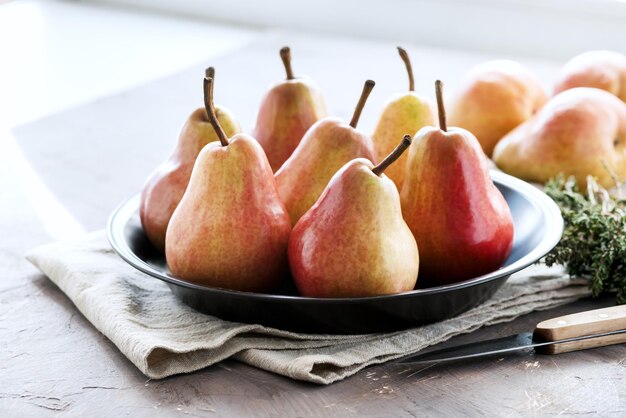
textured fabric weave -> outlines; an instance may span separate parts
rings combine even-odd
[[[230,322],[196,312],[179,301],[164,283],[139,272],[120,259],[111,248],[102,230],[77,240],[50,244],[31,251],[27,256],[28,260],[43,272],[67,295],[86,318],[118,347],[121,352],[147,376],[154,379],[195,371],[230,357],[260,368],[296,379],[322,384],[328,384],[352,375],[364,367],[404,356],[463,333],[467,333],[483,326],[512,320],[521,315],[537,310],[548,309],[589,295],[586,281],[569,278],[562,269],[535,265],[511,277],[492,299],[482,305],[455,318],[434,324],[395,333],[346,336],[298,334],[255,325]]]

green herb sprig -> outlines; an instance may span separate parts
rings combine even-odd
[[[626,200],[610,193],[602,187],[592,178],[588,178],[586,191],[581,190],[573,178],[565,180],[562,176],[548,182],[545,186],[545,191],[558,205],[561,209],[565,224],[563,237],[555,249],[546,256],[545,263],[549,266],[556,264],[565,265],[569,274],[573,276],[589,278],[593,297],[605,292],[616,292],[617,303],[626,303]]]

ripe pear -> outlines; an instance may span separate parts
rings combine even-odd
[[[272,290],[288,274],[287,247],[291,226],[288,214],[280,199],[269,163],[261,147],[255,139],[245,134],[237,134],[228,139],[211,107],[210,118],[220,140],[206,145],[199,154],[193,169],[189,185],[180,203],[172,215],[166,234],[166,259],[171,273],[179,278],[203,285],[243,291],[264,292]],[[210,97],[212,89],[212,79],[207,77],[205,90]]]
[[[140,217],[144,231],[152,245],[161,251],[165,251],[165,237],[168,224],[187,187],[194,163],[200,151],[205,145],[218,139],[216,132],[208,120],[207,113],[208,104],[206,102],[204,107],[194,111],[184,125],[178,139],[178,143],[167,160],[157,167],[148,178],[143,188],[140,200]],[[228,137],[241,132],[241,128],[234,116],[228,109],[215,105],[215,111],[220,124]],[[207,68],[207,76],[214,77],[214,68]]]
[[[469,132],[460,128],[447,128],[440,81],[436,83],[440,128],[426,127],[419,131],[410,149],[407,164],[407,174],[401,193],[401,200],[404,217],[416,240],[420,251],[420,283],[429,286],[446,285],[479,276],[498,269],[510,254],[513,245],[514,229],[511,212],[505,200],[490,178],[488,163],[477,139]]]
[[[454,101],[448,118],[451,125],[466,129],[475,135],[487,156],[491,156],[496,143],[506,134],[514,128],[527,120],[543,106],[547,97],[537,78],[523,66],[513,61],[503,60],[486,62],[474,68],[468,76],[464,86]]]
[[[434,114],[430,100],[415,93],[413,73],[408,53],[402,48],[398,47],[399,53],[405,64],[409,79],[409,88],[407,92],[397,94],[388,101],[379,119],[372,137],[377,156],[386,155],[393,150],[399,137],[408,132],[413,135],[422,127],[434,124]],[[399,161],[387,169],[385,173],[400,189],[403,184],[407,153],[401,156]]]
[[[258,112],[255,126],[252,131],[252,136],[256,138],[263,148],[274,172],[278,170],[296,148],[305,133],[315,122],[326,116],[326,108],[320,91],[308,77],[294,77],[291,65],[291,56],[289,47],[284,47],[279,51],[287,74],[286,80],[275,85],[265,94]]]
[[[398,192],[393,182],[383,174],[384,169],[401,155],[410,144],[411,140],[407,134],[399,147],[376,167],[367,159],[359,158],[348,162],[333,176],[323,194],[313,207],[300,219],[292,231],[288,252],[292,276],[301,295],[311,297],[354,297],[383,295],[413,290],[416,282],[419,268],[418,247],[402,216]]]
[[[626,55],[617,52],[600,50],[601,51],[588,51],[573,58],[565,64],[558,79],[554,88],[554,94],[576,87],[595,87],[609,92],[615,95],[626,103]]]
[[[348,161],[362,157],[374,162],[374,155],[373,146],[368,135],[356,129],[361,112],[374,85],[373,80],[366,80],[359,102],[355,109],[351,122],[347,124],[339,118],[329,117],[320,120],[309,129],[296,149],[275,175],[279,193],[290,215],[293,226],[318,199],[335,173]]]
[[[605,187],[614,187],[616,180],[621,181],[626,179],[626,104],[609,92],[594,88],[579,87],[564,91],[551,99],[534,117],[511,132],[497,145],[494,154],[494,161],[499,168],[508,173],[527,181],[544,182],[560,174],[575,176],[578,184],[585,188],[587,175],[592,175]]]

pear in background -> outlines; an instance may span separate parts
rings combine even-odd
[[[588,51],[573,58],[565,64],[557,80],[554,90],[555,95],[565,90],[577,87],[592,87],[601,89],[609,92],[615,95],[626,103],[626,55],[617,52],[600,50],[601,51]]]
[[[508,173],[527,181],[544,182],[560,174],[575,176],[580,186],[585,187],[587,175],[592,175],[605,187],[614,187],[616,180],[621,181],[626,180],[626,104],[612,94],[600,89],[581,87],[567,90],[553,97],[534,117],[507,135],[496,147],[494,154],[494,161],[499,168]]]
[[[394,184],[383,172],[410,144],[411,140],[408,134],[396,149],[376,167],[368,160],[361,158],[350,161],[334,175],[319,200],[297,223],[290,238],[288,254],[293,278],[301,295],[312,297],[352,297],[384,295],[412,290],[416,283],[419,266],[418,247],[402,216],[398,191]]]
[[[269,163],[261,147],[256,140],[246,134],[236,134],[229,140],[210,106],[210,119],[220,140],[206,145],[197,157],[188,187],[169,224],[166,236],[166,259],[171,272],[176,277],[203,285],[243,291],[262,292],[270,291],[288,275],[287,245],[291,228],[289,217],[280,199]],[[211,103],[212,79],[208,77],[205,81],[205,94],[210,98],[206,101]]]
[[[217,134],[207,117],[208,102],[205,107],[195,110],[191,115],[183,127],[176,146],[170,156],[150,175],[145,184],[141,195],[140,212],[140,217],[144,231],[152,244],[161,251],[165,251],[165,237],[168,224],[187,187],[194,163],[200,151],[205,145],[218,139]],[[227,109],[216,105],[215,110],[218,119],[226,134],[230,136],[241,131],[241,127],[231,112]],[[214,77],[214,70],[211,66],[206,71],[207,76]]]
[[[527,120],[543,106],[547,97],[537,78],[524,67],[517,62],[505,60],[486,62],[471,70],[460,92],[452,104],[449,119],[450,125],[466,129],[472,133],[479,141],[486,155],[490,157],[496,144],[500,139],[514,128]]]
[[[349,161],[361,157],[374,161],[374,155],[373,146],[368,135],[356,129],[362,110],[369,95],[375,84],[372,80],[367,80],[364,85],[361,96],[354,112],[351,122],[347,124],[339,118],[328,117],[321,120],[311,127],[291,156],[278,171],[275,176],[280,195],[291,217],[292,225],[315,203],[326,187],[329,181],[338,170]]]
[[[278,170],[296,148],[306,131],[317,121],[326,115],[326,110],[323,98],[319,90],[308,77],[294,77],[291,65],[291,56],[289,47],[284,47],[279,51],[286,71],[286,80],[275,85],[265,94],[259,109],[255,126],[252,131],[252,136],[256,138],[263,148],[274,172]]]
[[[395,148],[398,138],[407,133],[413,135],[420,129],[425,126],[434,124],[434,113],[429,100],[415,93],[414,88],[414,78],[408,54],[403,48],[398,47],[399,53],[405,64],[409,79],[409,87],[408,91],[396,95],[389,100],[384,109],[376,126],[372,139],[377,156],[387,155]],[[400,189],[403,184],[407,153],[401,156],[399,161],[388,168],[385,173]]]
[[[514,229],[511,212],[504,198],[491,179],[487,160],[476,138],[469,132],[460,128],[447,128],[442,96],[442,86],[439,80],[436,84],[440,128],[426,127],[419,131],[409,151],[408,170],[401,193],[402,208],[404,217],[416,240],[420,253],[420,272],[419,281],[422,285],[435,286],[450,284],[482,275],[498,269],[510,254],[513,245]]]

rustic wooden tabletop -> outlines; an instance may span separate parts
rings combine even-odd
[[[122,200],[139,191],[147,174],[167,155],[187,114],[201,103],[201,66],[167,78],[15,129],[2,144],[0,162],[0,416],[42,416],[60,412],[72,416],[171,416],[175,415],[334,416],[341,415],[432,416],[488,415],[492,416],[565,415],[622,416],[626,413],[626,345],[616,346],[554,356],[523,354],[411,370],[388,364],[365,369],[353,377],[327,387],[297,382],[229,360],[198,372],[157,381],[146,379],[112,344],[83,318],[64,294],[23,259],[24,251],[53,240],[61,231],[75,228],[57,209],[64,208],[87,230],[102,229],[111,210]],[[203,64],[217,67],[216,101],[235,111],[245,128],[250,128],[259,100],[269,84],[284,77],[277,50],[286,43],[292,47],[295,72],[312,75],[324,92],[331,113],[348,118],[365,78],[379,81],[362,116],[362,128],[370,131],[384,102],[392,93],[406,89],[406,76],[393,44],[274,33],[239,51]],[[408,47],[414,63],[418,91],[433,97],[433,80],[441,78],[452,92],[469,66],[494,57],[450,51]],[[445,343],[453,344],[530,330],[542,319],[613,304],[611,296],[597,300],[584,300],[560,308],[528,315],[506,324],[488,327]],[[549,84],[557,67],[552,61],[522,60]],[[46,188],[37,187],[32,176],[43,178]]]

